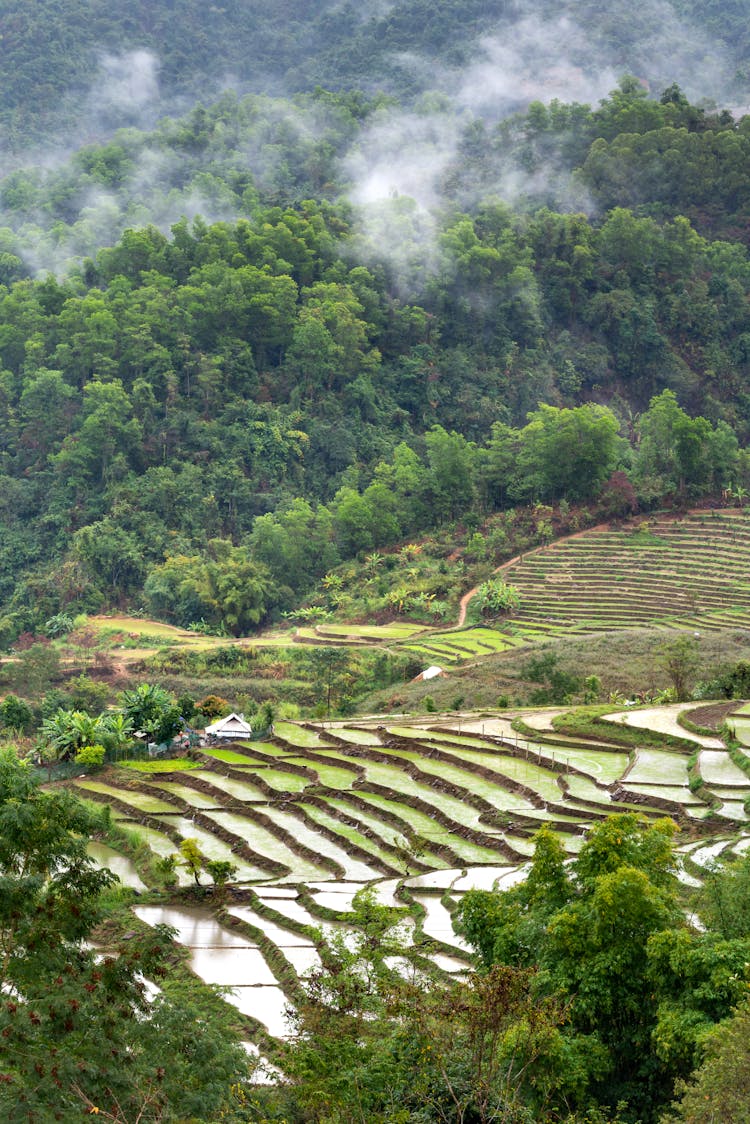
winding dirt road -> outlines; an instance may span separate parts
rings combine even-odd
[[[525,558],[554,548],[560,544],[574,540],[597,531],[605,531],[610,529],[609,523],[601,523],[572,534],[558,538],[551,542],[518,554],[499,566],[493,571],[493,575],[502,573]],[[457,623],[454,628],[461,628],[465,622],[469,603],[477,593],[480,586],[475,586],[462,596],[459,605],[459,615]]]

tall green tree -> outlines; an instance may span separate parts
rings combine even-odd
[[[73,1120],[92,1114],[118,1120],[237,1119],[231,1086],[246,1081],[249,1063],[243,1049],[193,1008],[174,1003],[163,995],[150,1003],[142,975],[160,978],[171,932],[162,926],[98,955],[88,942],[101,915],[100,896],[116,879],[108,871],[95,867],[85,848],[90,835],[103,827],[103,822],[68,791],[43,792],[11,748],[0,748],[0,967],[4,1000],[0,1007],[0,1113],[7,1122]]]
[[[513,491],[518,498],[552,500],[564,497],[581,500],[594,497],[615,468],[624,450],[624,443],[619,437],[617,420],[608,408],[593,403],[567,410],[543,404],[529,416],[528,423],[518,434],[518,457]],[[502,447],[496,437],[495,444],[498,454]]]

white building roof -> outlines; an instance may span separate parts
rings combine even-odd
[[[437,665],[433,663],[431,667],[422,672],[421,676],[417,676],[417,679],[435,679],[439,676],[444,676],[445,673],[442,668],[437,667]]]
[[[252,731],[250,724],[245,720],[243,715],[239,715],[234,712],[229,715],[220,719],[205,728],[205,734],[218,737],[249,737]]]

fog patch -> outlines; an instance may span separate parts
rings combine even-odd
[[[161,102],[158,76],[160,67],[159,59],[150,51],[141,49],[125,52],[118,55],[107,53],[100,55],[98,73],[84,100],[83,117],[86,128],[96,130],[109,130],[128,124],[151,125],[159,114],[166,111]]]
[[[441,199],[440,181],[457,151],[460,134],[460,123],[454,116],[446,114],[419,115],[414,113],[398,113],[380,119],[366,131],[344,163],[344,171],[352,184],[351,197],[355,203],[366,207],[386,199],[407,195],[422,209],[434,208]]]
[[[455,95],[459,104],[483,116],[500,117],[523,108],[533,101],[553,101],[593,103],[604,97],[617,83],[618,75],[613,66],[604,63],[592,74],[582,64],[591,54],[590,35],[565,16],[550,21],[530,16],[481,41],[477,58],[460,77]]]

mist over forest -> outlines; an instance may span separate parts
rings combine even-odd
[[[0,383],[4,401],[2,470],[6,533],[0,554],[3,635],[34,628],[61,609],[141,604],[183,623],[223,609],[178,604],[160,585],[172,557],[204,557],[207,538],[241,553],[263,578],[257,623],[296,609],[327,568],[467,513],[479,521],[518,502],[594,501],[611,472],[624,473],[645,508],[670,494],[684,500],[740,484],[750,475],[745,445],[750,433],[749,209],[750,121],[741,108],[749,99],[746,5],[667,3],[596,5],[408,2],[361,10],[343,4],[225,5],[131,3],[117,8],[90,2],[4,5],[0,26],[8,79],[0,99]],[[503,478],[505,460],[521,465],[541,407],[550,426],[593,424],[601,432],[596,464],[571,469],[569,493],[551,483],[544,463]],[[325,547],[290,568],[267,538],[290,536],[288,512],[303,504]],[[671,440],[661,454],[644,438],[671,394],[672,426],[692,425],[702,456]]]
[[[100,3],[6,4],[0,18],[0,32],[8,79],[0,103],[0,166],[5,176],[16,173],[0,196],[0,224],[14,231],[13,246],[32,273],[65,271],[75,261],[114,241],[126,227],[153,223],[165,233],[180,217],[230,221],[244,213],[242,194],[226,180],[243,176],[275,201],[294,202],[307,195],[346,198],[362,208],[362,232],[382,249],[404,258],[400,234],[388,248],[388,204],[397,196],[414,200],[419,214],[417,270],[434,268],[433,212],[442,206],[471,207],[489,193],[518,206],[543,202],[557,209],[596,212],[597,201],[570,176],[573,168],[558,139],[532,163],[493,138],[501,123],[536,102],[598,105],[625,75],[633,75],[652,97],[676,83],[690,100],[707,107],[740,107],[748,97],[746,6],[692,4],[653,0],[634,11],[624,3],[556,5],[382,3],[363,13],[351,5],[292,3],[279,6],[239,3],[208,7],[190,1],[175,20],[170,6],[129,4],[119,13]],[[249,95],[260,100],[251,113],[256,128],[240,127],[188,154],[179,146],[177,122],[196,107]],[[86,166],[85,150],[107,144],[115,135],[127,153],[116,173],[103,181]],[[370,110],[352,123],[314,96],[319,89],[362,92]],[[316,154],[318,178],[308,182],[288,169],[300,151]],[[488,145],[480,167],[464,164],[465,144],[481,135]]]
[[[750,755],[740,744],[749,719],[733,709],[750,690],[750,529],[750,0],[533,0],[217,0],[3,0],[0,4],[0,739],[0,1119],[213,1124],[490,1124],[747,1124],[750,951]],[[221,929],[227,957],[240,953],[241,1002],[233,1008],[155,919],[166,902],[201,942]],[[91,838],[124,862],[136,881],[122,888],[86,849]],[[229,714],[243,741],[210,754],[213,720]],[[280,1067],[262,1087],[246,1044]]]

